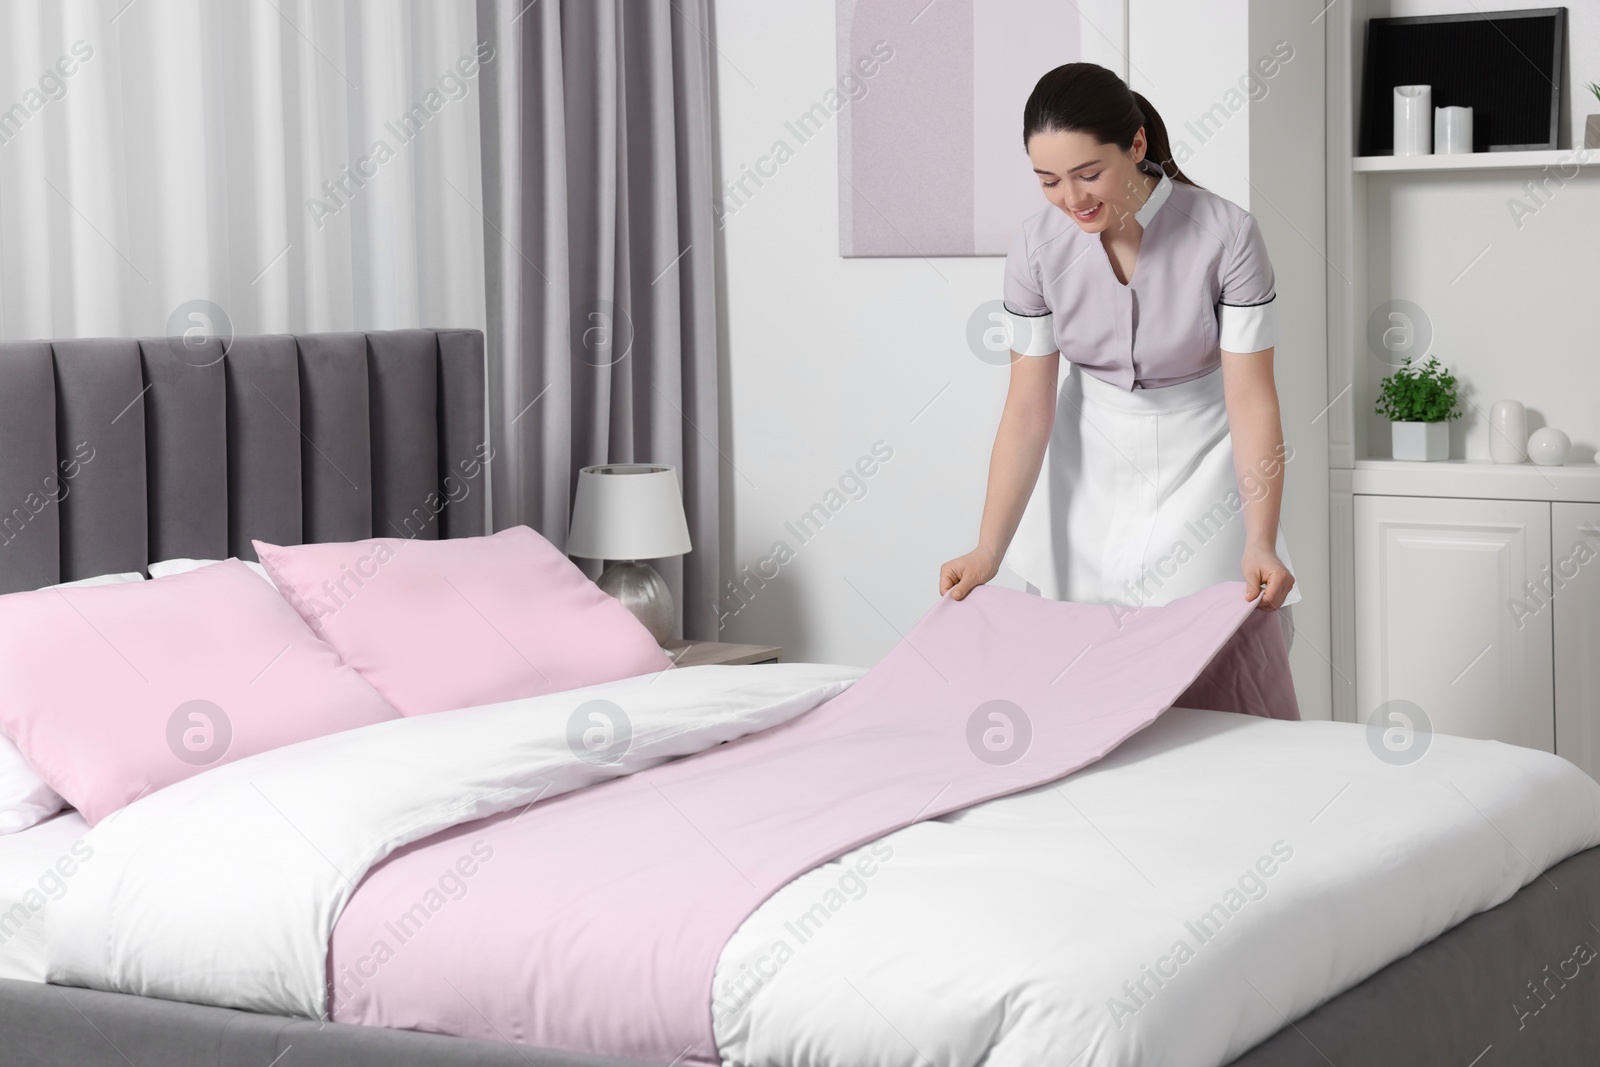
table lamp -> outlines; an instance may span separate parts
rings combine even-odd
[[[675,619],[673,600],[665,579],[644,560],[680,555],[692,549],[676,471],[672,466],[645,464],[606,464],[581,468],[566,549],[569,556],[611,561],[597,584],[632,612],[660,644],[671,637]]]

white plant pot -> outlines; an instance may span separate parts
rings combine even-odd
[[[1427,461],[1447,460],[1449,456],[1449,425],[1447,421],[1429,422],[1412,422],[1399,421],[1391,423],[1393,456],[1394,460]]]

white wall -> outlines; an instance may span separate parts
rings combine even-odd
[[[1251,208],[1249,181],[1250,110],[1247,95],[1240,92],[1240,80],[1250,70],[1247,0],[1209,0],[1204,4],[1184,3],[1180,0],[1129,0],[1130,84],[1156,107],[1168,128],[1175,156],[1185,173],[1201,185],[1247,208]]]
[[[793,553],[761,587],[750,583],[747,606],[730,595],[724,639],[783,644],[788,659],[872,664],[938,600],[938,566],[975,543],[993,436],[1005,394],[1007,369],[976,359],[965,342],[968,315],[1001,292],[1002,258],[841,259],[837,250],[837,144],[831,130],[804,143],[722,224],[720,256],[725,381],[724,450],[733,464],[724,484],[731,499],[727,569],[757,568],[781,540]],[[1325,355],[1319,347],[1324,279],[1320,255],[1295,248],[1294,227],[1320,242],[1321,31],[1297,18],[1296,57],[1273,79],[1263,102],[1230,115],[1203,144],[1183,124],[1226,102],[1260,49],[1246,0],[1199,5],[1173,0],[1130,0],[1132,84],[1162,110],[1175,142],[1188,139],[1194,152],[1185,169],[1200,183],[1256,211],[1267,234],[1297,351],[1278,358],[1286,427],[1307,425],[1325,401]],[[784,124],[816,103],[836,83],[833,4],[827,0],[775,5],[748,0],[720,0],[715,5],[719,179],[737,175],[792,135]],[[1308,428],[1288,433],[1294,447],[1311,446],[1292,463],[1285,528],[1307,598],[1296,610],[1300,635],[1326,650],[1326,465]],[[1290,115],[1307,127],[1304,165],[1273,172],[1255,185],[1290,213],[1275,222],[1253,199],[1251,126],[1269,102],[1279,128]],[[816,504],[881,440],[893,457],[875,466],[858,499],[833,498],[838,511],[804,544],[787,525]],[[1293,658],[1305,714],[1326,714],[1326,666],[1298,637]],[[1280,192],[1278,183],[1304,179],[1316,185]]]

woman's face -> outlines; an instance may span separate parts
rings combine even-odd
[[[1116,228],[1143,205],[1145,181],[1137,165],[1144,157],[1147,142],[1141,127],[1128,151],[1098,142],[1092,135],[1082,132],[1037,132],[1028,142],[1027,151],[1046,199],[1073,219],[1086,232],[1099,233]]]

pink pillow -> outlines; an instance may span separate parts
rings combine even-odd
[[[487,536],[430,541],[396,538],[282,547],[254,541],[259,557],[278,589],[310,625],[404,715],[416,715],[551,693],[667,669],[672,661],[641,623],[545,539],[524,525]]]
[[[160,580],[88,588],[47,589],[0,596],[0,729],[15,743],[42,778],[93,824],[144,794],[196,774],[211,766],[313,737],[396,718],[396,711],[328,646],[320,642],[276,592],[237,559]]]

